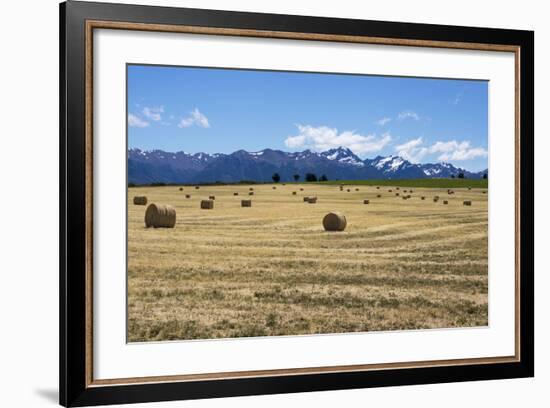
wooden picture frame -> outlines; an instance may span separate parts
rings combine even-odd
[[[534,32],[525,31],[280,15],[68,1],[60,5],[60,401],[63,406],[79,406],[313,391],[525,377],[534,376],[534,200]],[[256,371],[96,380],[93,375],[93,284],[92,280],[93,238],[93,143],[93,83],[92,79],[93,31],[101,28],[126,30],[325,41],[340,43],[356,43],[514,52],[516,61],[516,97],[515,116],[516,152],[515,165],[516,217],[516,299],[516,350],[514,356],[342,366],[299,368]]]

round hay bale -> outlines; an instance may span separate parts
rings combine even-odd
[[[296,195],[297,193],[298,192],[294,191],[293,190],[292,195]]]
[[[304,189],[302,188],[300,188],[300,191],[304,191]]]
[[[309,197],[305,196],[304,198],[303,196],[303,201],[306,202],[309,200]]]
[[[471,190],[471,187],[467,187],[468,190]]]
[[[400,190],[400,188],[398,187],[394,188],[397,190]]]
[[[199,186],[195,186],[195,189],[199,189],[200,187]]]
[[[241,200],[241,207],[251,207],[252,201],[250,200]]]
[[[376,186],[376,189],[380,189],[380,187],[378,186]]]
[[[348,189],[347,188],[347,192],[350,192],[352,190]]]
[[[214,201],[212,200],[201,200],[200,208],[203,209],[213,209],[214,207]]]
[[[408,198],[408,196],[402,196],[403,201],[404,200],[407,200]]]
[[[249,191],[253,191],[254,190],[251,186],[249,189]]]
[[[273,186],[272,189],[274,190],[278,187],[275,186]]]
[[[445,199],[443,202],[444,205],[447,205],[448,203],[447,199],[446,201]]]
[[[145,196],[135,196],[133,199],[134,206],[135,205],[146,205],[147,203],[147,197]]]
[[[309,197],[307,202],[311,204],[315,204],[317,201],[317,197]]]
[[[355,191],[359,191],[359,188],[356,188]]]
[[[463,205],[467,206],[471,206],[472,205],[472,201],[468,200],[464,201],[463,200]]]
[[[234,196],[238,196],[240,194],[238,192],[234,192],[233,194]]]
[[[342,213],[336,212],[329,212],[323,219],[323,226],[326,231],[344,231],[347,225],[346,217]]]
[[[180,186],[179,191],[183,191],[183,187],[181,187]]]
[[[381,198],[381,195],[379,194],[378,193],[377,198]]]
[[[482,194],[486,194],[488,192],[484,191],[483,190]]]
[[[390,189],[387,191],[391,193],[391,192],[394,190]]]
[[[363,204],[369,204],[370,201],[368,199],[364,199],[366,200],[363,200]]]
[[[215,196],[212,195],[210,196],[209,197],[210,200],[215,200]]]
[[[187,199],[191,198],[191,195],[187,194],[185,196],[186,200]]]
[[[434,202],[438,202],[439,200],[439,196],[435,196],[433,199]]]
[[[407,190],[403,190],[404,193],[407,193]]]
[[[425,200],[425,196],[421,196],[421,200]]]
[[[401,194],[397,192],[396,191],[395,196],[399,196]]]
[[[145,214],[145,224],[147,228],[151,227],[158,228],[173,228],[176,223],[176,212],[175,208],[169,205],[164,205],[152,203],[147,207]]]
[[[254,193],[255,192],[251,191],[250,190],[249,195],[254,195]]]

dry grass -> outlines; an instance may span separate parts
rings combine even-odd
[[[446,194],[446,188],[416,188],[408,201],[375,186],[362,186],[359,192],[341,192],[338,185],[295,184],[272,189],[272,185],[255,185],[252,208],[242,208],[240,196],[248,194],[249,186],[203,186],[198,190],[187,186],[182,193],[176,186],[129,188],[129,200],[136,194],[146,195],[150,202],[173,205],[178,213],[175,229],[145,229],[144,224],[144,207],[128,205],[128,324],[130,341],[137,341],[350,332],[361,331],[482,326],[488,324],[487,222],[487,196],[479,189],[456,188],[447,205],[431,201],[432,196]],[[325,232],[322,225],[323,216],[330,211],[340,211],[348,218],[345,232]],[[215,209],[206,211],[200,209],[200,200],[216,195]],[[301,198],[308,195],[319,197],[316,205],[305,204]],[[463,206],[464,200],[472,200],[472,207]],[[291,193],[299,188],[304,188],[296,196]],[[370,205],[363,205],[363,199],[370,199]],[[184,195],[191,192],[193,197],[187,200]]]

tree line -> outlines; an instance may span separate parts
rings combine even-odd
[[[306,173],[304,176],[304,180],[307,182],[328,181],[328,177],[324,174],[323,174],[319,177],[314,173]],[[276,183],[278,183],[281,179],[279,173],[274,173],[272,176],[272,180]],[[300,180],[301,176],[300,174],[295,174],[292,176],[295,182],[297,182]]]

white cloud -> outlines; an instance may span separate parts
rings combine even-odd
[[[177,127],[184,128],[189,127],[194,125],[205,128],[209,128],[210,126],[209,122],[207,117],[203,114],[196,108],[192,111],[191,111],[189,116],[181,119]]]
[[[154,121],[159,121],[162,119],[162,115],[160,114],[164,113],[164,108],[165,107],[162,106],[158,107],[144,107],[142,111],[143,115],[147,118]]]
[[[429,146],[423,146],[423,141],[420,136],[419,138],[411,140],[403,144],[396,146],[397,154],[406,159],[412,162],[420,162],[427,154],[440,154],[437,158],[440,161],[455,161],[470,160],[479,157],[487,157],[488,153],[483,147],[473,147],[469,141],[465,141],[459,142],[455,140],[444,142],[439,141]]]
[[[392,119],[388,117],[384,117],[375,122],[379,125],[382,126],[383,126],[390,122],[391,120]]]
[[[133,114],[129,114],[128,117],[128,125],[131,127],[143,128],[149,126],[149,122],[147,122],[143,120],[137,116]]]
[[[392,141],[391,134],[386,133],[379,137],[372,135],[363,135],[350,131],[346,131],[339,133],[337,129],[324,126],[317,127],[297,125],[300,134],[294,136],[290,136],[285,139],[285,145],[290,148],[306,148],[315,151],[324,151],[342,146],[350,149],[355,153],[359,155],[379,151]]]
[[[400,113],[399,112],[398,119],[401,120],[401,121],[407,119],[413,119],[417,121],[420,120],[420,116],[416,113],[413,111],[409,111],[411,110],[407,111],[404,111]]]

